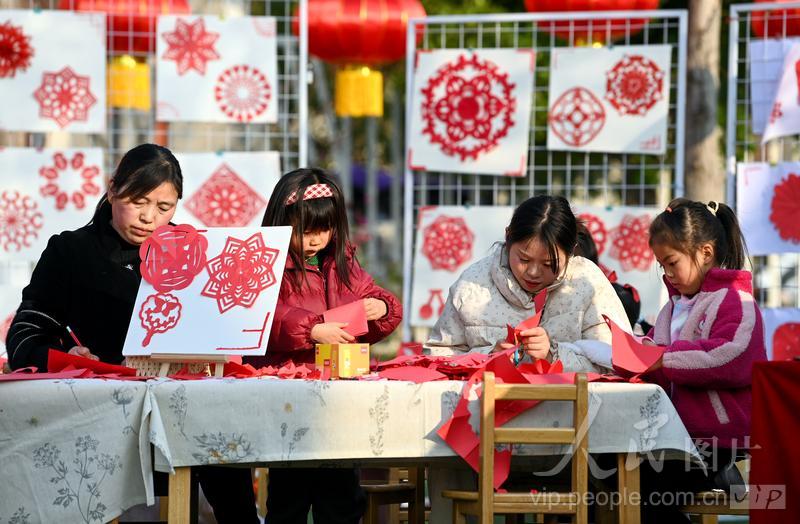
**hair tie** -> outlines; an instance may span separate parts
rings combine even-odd
[[[303,201],[307,200],[330,197],[334,196],[332,189],[328,184],[314,184],[306,187],[303,196]],[[290,205],[296,203],[298,200],[297,189],[286,199],[285,205]]]
[[[710,201],[706,206],[709,211],[716,217],[718,206],[718,204],[714,201]]]
[[[669,206],[666,207],[666,212],[672,213],[671,212],[673,211],[671,207]]]

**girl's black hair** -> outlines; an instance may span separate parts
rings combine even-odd
[[[722,203],[711,202],[707,204],[682,198],[671,201],[666,210],[657,216],[650,225],[649,234],[649,245],[666,245],[690,256],[694,255],[702,244],[709,243],[713,245],[716,266],[726,269],[743,269],[746,262],[746,245],[736,215],[730,207]]]
[[[596,244],[589,230],[583,221],[578,221],[577,226],[577,242],[574,251],[574,255],[583,257],[591,261],[597,265],[599,264],[599,257]]]
[[[572,254],[577,242],[577,221],[567,200],[560,196],[541,195],[530,198],[519,205],[514,212],[510,223],[506,231],[506,247],[510,248],[511,244],[536,238],[547,246],[552,269],[557,276],[561,273],[558,262],[558,248],[562,249],[567,256]]]
[[[336,271],[340,282],[350,288],[350,274],[346,254],[349,243],[349,230],[344,199],[340,185],[334,176],[319,168],[302,168],[284,174],[277,183],[270,197],[261,226],[282,226],[289,225],[293,227],[291,247],[289,251],[289,255],[300,272],[300,278],[292,271],[292,285],[299,290],[307,280],[302,249],[303,232],[333,231],[329,245],[321,252],[322,256],[332,256],[336,264]],[[331,189],[334,197],[327,197],[303,200],[302,196],[307,187],[315,184],[327,184]],[[287,201],[292,194],[300,195],[295,203],[286,206]]]
[[[136,200],[145,196],[166,182],[172,183],[178,195],[178,199],[182,198],[183,179],[180,164],[168,148],[154,144],[141,144],[130,150],[123,156],[109,182],[109,192],[116,198]],[[110,214],[111,204],[106,193],[97,205],[94,217],[101,215]]]

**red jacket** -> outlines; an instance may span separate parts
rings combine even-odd
[[[369,332],[356,340],[362,343],[376,343],[388,336],[398,325],[402,318],[402,307],[394,295],[374,283],[373,279],[360,265],[355,257],[355,248],[347,247],[347,261],[350,267],[350,289],[340,282],[333,257],[323,257],[321,268],[305,265],[307,281],[299,291],[291,283],[291,275],[296,271],[300,275],[291,258],[287,258],[286,265],[271,331],[266,355],[262,357],[247,357],[243,360],[257,367],[268,365],[282,365],[290,361],[297,365],[314,363],[314,343],[310,336],[311,328],[324,321],[322,315],[326,310],[366,298],[378,298],[387,305],[387,314],[380,319],[368,322]]]

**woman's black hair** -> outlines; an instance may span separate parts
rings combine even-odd
[[[671,201],[666,210],[657,216],[650,225],[649,234],[649,245],[666,245],[692,257],[703,244],[710,243],[714,246],[715,263],[718,267],[726,269],[743,269],[747,259],[745,242],[736,216],[732,209],[723,203],[711,202],[707,204],[682,198]]]
[[[577,242],[574,251],[574,255],[581,256],[591,261],[597,265],[599,262],[598,250],[595,242],[589,230],[583,221],[578,221],[577,226]]]
[[[335,177],[321,168],[301,168],[283,175],[274,188],[268,203],[262,222],[262,226],[282,226],[289,225],[293,226],[292,239],[289,255],[300,272],[300,279],[292,272],[292,285],[299,290],[307,280],[302,249],[302,238],[304,232],[333,231],[329,245],[321,252],[321,256],[332,256],[336,264],[336,271],[340,282],[350,288],[350,271],[346,255],[349,243],[349,229],[342,190]],[[307,187],[316,184],[326,184],[331,188],[333,196],[306,200],[302,198]],[[287,201],[291,195],[299,195],[296,202],[287,205]]]
[[[131,149],[123,156],[109,182],[109,190],[98,203],[94,217],[104,214],[110,214],[111,203],[108,199],[109,192],[115,198],[132,200],[136,200],[145,196],[166,182],[172,183],[180,200],[182,196],[183,178],[179,163],[169,149],[155,144],[141,144]]]
[[[522,241],[528,241],[535,238],[547,245],[552,270],[557,275],[561,274],[558,262],[558,248],[562,249],[567,256],[572,254],[577,242],[577,220],[567,200],[560,196],[541,195],[530,198],[519,205],[514,212],[510,223],[506,231],[506,247],[510,248],[512,244]]]

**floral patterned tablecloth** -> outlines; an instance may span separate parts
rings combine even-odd
[[[156,470],[169,471],[175,467],[205,464],[268,462],[276,465],[305,460],[344,464],[376,462],[380,460],[454,457],[454,453],[435,432],[451,416],[464,383],[443,381],[420,384],[385,381],[321,381],[258,379],[217,379],[194,381],[154,380],[147,382],[84,379],[0,382],[0,524],[28,524],[40,522],[107,522],[138,503],[153,503],[150,443],[154,445]],[[699,456],[669,399],[659,386],[645,384],[591,383],[589,452],[654,452],[667,449],[672,456]],[[510,422],[509,426],[529,423],[556,427],[571,424],[572,410],[566,403],[550,402],[538,406]],[[537,447],[534,453],[557,453],[564,450]],[[477,413],[477,401],[471,403],[472,412]],[[471,421],[477,429],[477,415]]]
[[[149,421],[143,414],[150,399],[147,383],[110,380],[66,380],[35,380],[0,383],[0,523],[7,524],[106,522],[121,514],[124,509],[145,502],[152,483],[149,437]]]
[[[151,420],[161,419],[157,430],[150,433],[156,448],[156,470],[170,471],[174,467],[204,464],[263,462],[275,464],[298,461],[326,461],[342,463],[366,463],[377,459],[453,457],[455,453],[435,432],[450,417],[461,394],[463,382],[440,381],[421,384],[393,381],[328,381],[241,379],[222,379],[190,382],[161,382],[151,387],[153,412]],[[670,400],[659,386],[646,384],[592,383],[590,387],[590,407],[589,450],[594,453],[647,452],[667,450],[667,458],[700,457]],[[571,403],[549,402],[540,405],[510,422],[508,426],[523,425],[567,426],[572,423]],[[564,453],[564,448],[537,446],[520,452],[534,454]],[[473,427],[478,430],[477,399],[471,405]]]

